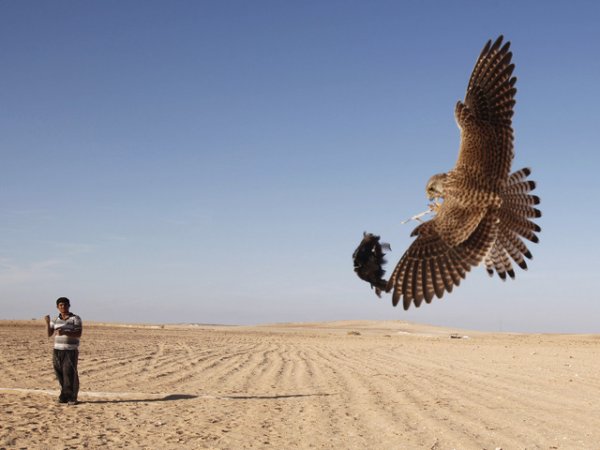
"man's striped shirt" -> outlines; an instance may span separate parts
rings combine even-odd
[[[50,323],[50,327],[56,331],[57,329],[61,328],[66,331],[74,332],[82,330],[82,322],[80,317],[70,312],[67,319],[62,319],[60,314],[53,320]],[[77,350],[79,346],[79,338],[55,334],[54,349],[61,350]]]

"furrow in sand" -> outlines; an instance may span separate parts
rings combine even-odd
[[[380,364],[399,368],[404,375],[403,379],[404,389],[411,394],[411,404],[437,405],[430,409],[437,414],[441,412],[444,420],[450,421],[454,418],[460,422],[452,425],[464,429],[466,423],[470,423],[470,428],[478,443],[482,436],[495,439],[496,443],[538,442],[550,436],[557,442],[564,439],[578,439],[590,432],[578,423],[585,423],[586,405],[569,405],[568,397],[563,399],[549,391],[545,392],[537,387],[526,389],[521,388],[519,383],[511,380],[509,375],[473,374],[476,370],[464,371],[457,365],[450,368],[440,365],[435,361],[427,360],[418,355],[415,362],[409,354],[402,357],[382,357],[380,361],[374,360],[370,363],[374,368]],[[565,427],[563,421],[565,413],[571,415],[577,424]],[[551,413],[541,421],[536,414],[540,407]],[[427,395],[432,391],[437,395],[433,397]],[[494,441],[487,443],[493,445]]]
[[[400,445],[413,446],[420,448],[426,446],[430,447],[436,443],[436,435],[428,428],[428,417],[422,410],[410,407],[410,396],[404,391],[397,388],[397,380],[385,387],[381,386],[381,374],[373,372],[369,366],[368,352],[358,351],[350,358],[344,355],[344,349],[339,349],[335,352],[320,356],[329,361],[330,367],[335,368],[344,399],[343,404],[349,415],[356,417],[360,435],[364,438],[366,443],[375,443],[380,446]]]
[[[464,356],[474,349],[465,348],[459,358],[455,357],[458,352],[450,350],[444,343],[440,342],[439,355],[411,352],[410,346],[402,347],[401,351],[404,359],[409,358],[419,364],[429,366],[433,369],[444,369],[448,371],[460,372],[462,374],[472,374],[477,377],[485,378],[491,381],[495,378],[502,379],[515,383],[517,387],[526,385],[529,380],[534,377],[544,384],[554,384],[558,387],[563,382],[567,381],[574,376],[578,379],[578,374],[573,371],[558,370],[554,367],[536,366],[533,371],[523,363],[514,362],[509,364],[504,360],[491,359],[486,361],[484,356],[479,356],[480,353],[493,353],[498,354],[498,350],[487,350],[466,356]],[[375,351],[381,353],[383,359],[394,358],[394,352],[399,349],[379,349]],[[584,385],[589,384],[591,388],[595,387],[593,382],[581,380]],[[571,364],[562,364],[567,367]]]
[[[230,354],[225,356],[221,353],[203,353],[201,357],[191,357],[190,352],[192,351],[188,345],[184,343],[179,342],[166,346],[162,349],[160,358],[154,360],[146,366],[145,370],[154,374],[157,378],[168,377],[180,371],[191,371],[203,363],[209,365],[214,364],[218,364],[216,361],[233,358],[237,355],[245,354],[244,350],[239,350]]]
[[[248,365],[244,370],[239,372],[240,381],[237,385],[238,392],[242,395],[276,395],[278,386],[278,381],[277,373],[283,366],[283,362],[278,351],[278,346],[274,344],[270,344],[263,347],[257,353],[252,365]]]
[[[327,379],[330,373],[326,368],[314,361],[318,346],[311,343],[294,344],[285,352],[289,362],[287,368],[282,372],[283,380],[287,380],[289,392],[297,392],[298,398],[293,402],[288,404],[284,412],[291,411],[296,419],[291,423],[280,422],[275,429],[281,434],[286,433],[286,428],[296,434],[303,436],[301,447],[318,446],[329,448],[357,448],[360,439],[355,439],[353,427],[348,428],[349,421],[353,423],[353,419],[344,415],[339,406],[340,398],[337,385],[334,390]],[[347,444],[350,437],[352,445]],[[280,443],[281,447],[285,445],[285,441]]]
[[[43,375],[50,378],[53,378],[52,361],[52,341],[43,337],[29,336],[25,339],[21,338],[14,339],[18,335],[18,331],[12,327],[0,328],[0,337],[2,358],[0,358],[0,377],[5,387],[26,387],[30,388],[35,387],[35,376],[30,372],[23,373],[23,367],[34,367],[38,365],[40,361],[44,361],[46,365],[40,369]],[[45,327],[42,334],[45,335]]]
[[[486,391],[495,398],[505,398],[511,401],[520,402],[523,407],[539,407],[540,405],[549,410],[563,410],[568,407],[569,399],[573,397],[573,391],[588,390],[592,395],[596,390],[583,383],[578,383],[576,379],[565,377],[561,380],[557,380],[556,370],[549,367],[540,366],[533,371],[514,365],[506,366],[493,360],[485,364],[475,361],[459,361],[455,360],[441,361],[437,358],[424,358],[422,354],[407,354],[400,356],[395,356],[389,353],[381,356],[381,364],[388,364],[398,361],[402,366],[413,365],[424,369],[429,375],[430,380],[436,377],[438,382],[444,386],[451,386],[457,390],[465,390],[481,389],[477,396],[483,395]],[[585,414],[581,404],[577,402],[573,405],[573,412],[582,414],[581,420]],[[531,379],[537,380],[533,387],[530,383]],[[439,354],[448,354],[448,351],[440,350]]]
[[[518,441],[510,433],[504,434],[481,419],[481,410],[486,406],[485,401],[478,401],[473,402],[452,390],[446,391],[443,386],[431,381],[431,374],[420,367],[402,363],[402,368],[389,364],[385,367],[378,368],[375,358],[366,359],[370,369],[375,369],[357,375],[368,388],[380,410],[389,415],[398,425],[410,424],[413,428],[412,436],[420,435],[419,446],[436,445],[454,447],[460,442],[464,445],[471,446],[498,447],[500,443],[506,446],[518,445]],[[365,357],[359,358],[364,364]]]
[[[322,394],[316,402],[311,402],[306,405],[303,411],[305,415],[320,425],[319,434],[312,434],[310,428],[301,430],[307,437],[307,442],[314,446],[319,446],[319,440],[326,438],[325,448],[347,448],[351,449],[376,448],[378,439],[373,439],[373,433],[377,432],[377,427],[373,428],[370,423],[363,420],[363,411],[359,404],[354,402],[354,397],[349,400],[347,379],[343,375],[343,368],[337,367],[332,363],[336,349],[318,342],[311,342],[311,345],[305,345],[301,355],[304,371],[300,378],[304,385],[308,383],[313,391]]]
[[[232,356],[226,353],[221,355],[220,366],[215,366],[214,370],[218,375],[215,380],[222,388],[224,392],[231,392],[232,389],[238,389],[252,373],[255,368],[259,365],[263,357],[264,346],[258,342],[256,345],[241,353]]]
[[[301,346],[280,343],[277,349],[271,348],[261,349],[255,371],[250,371],[257,375],[248,378],[248,392],[244,394],[233,394],[230,398],[238,404],[232,414],[234,423],[244,422],[259,417],[256,427],[250,434],[241,435],[234,430],[219,441],[220,445],[236,447],[243,446],[244,439],[255,439],[276,448],[306,448],[312,446],[322,446],[325,438],[329,448],[340,445],[340,439],[348,437],[336,425],[339,413],[332,407],[330,397],[336,394],[325,392],[320,388],[321,380],[313,375],[308,362],[313,357],[312,352],[301,350]],[[300,440],[292,443],[286,438],[291,434],[303,436]],[[250,386],[263,386],[260,392]]]
[[[486,445],[493,445],[501,442],[505,445],[515,445],[519,442],[524,442],[525,436],[515,436],[513,431],[504,433],[500,430],[507,428],[494,422],[488,424],[484,413],[495,400],[495,395],[482,390],[473,392],[463,389],[463,383],[452,378],[440,377],[428,367],[422,367],[402,360],[394,372],[394,360],[386,360],[384,365],[378,366],[376,359],[366,355],[352,353],[357,356],[356,363],[362,363],[365,367],[355,375],[359,379],[383,410],[387,410],[390,417],[397,417],[399,422],[415,423],[418,430],[422,427],[425,431],[421,445],[427,445],[426,436],[433,435],[438,443],[446,442],[450,446],[459,440],[465,442],[468,437],[471,445],[482,445],[485,435]],[[354,366],[354,361],[342,350],[338,356],[350,366]],[[461,429],[460,433],[454,433],[454,429]],[[419,405],[418,411],[414,410],[414,405]],[[530,432],[530,439],[537,440]],[[447,391],[444,386],[451,386]]]

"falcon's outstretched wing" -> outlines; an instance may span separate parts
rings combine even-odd
[[[418,236],[403,256],[397,265],[388,283],[387,290],[394,289],[392,305],[396,306],[402,296],[404,309],[408,309],[413,301],[418,308],[424,299],[429,304],[434,296],[441,298],[445,291],[451,292],[454,286],[458,286],[471,268],[478,265],[487,253],[495,238],[495,231],[497,220],[496,214],[487,214],[478,224],[473,233],[464,241],[456,245],[449,244],[439,233],[436,226],[437,217],[417,227],[412,234]]]
[[[502,45],[503,37],[501,36],[492,44],[491,39],[484,47],[474,67],[468,86],[464,102],[457,102],[454,116],[461,131],[461,142],[459,155],[454,171],[463,172],[470,178],[477,178],[469,181],[484,185],[497,192],[508,179],[512,160],[514,155],[512,121],[516,90],[515,86],[516,78],[512,76],[514,66],[511,62],[510,41]]]

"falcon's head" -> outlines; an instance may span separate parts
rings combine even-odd
[[[426,186],[426,194],[429,200],[431,201],[439,198],[443,198],[444,194],[444,188],[447,175],[446,173],[440,173],[432,176],[429,180]]]

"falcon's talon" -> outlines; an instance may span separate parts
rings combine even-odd
[[[434,202],[429,204],[428,206],[430,211],[431,212],[435,214],[436,213],[439,211],[442,205],[442,202],[438,201],[438,199],[434,199]]]
[[[417,222],[423,223],[422,219],[420,218],[432,212],[431,209],[427,209],[429,210],[424,211],[413,216],[401,222],[401,224],[405,224],[411,221],[412,220],[419,221]]]

